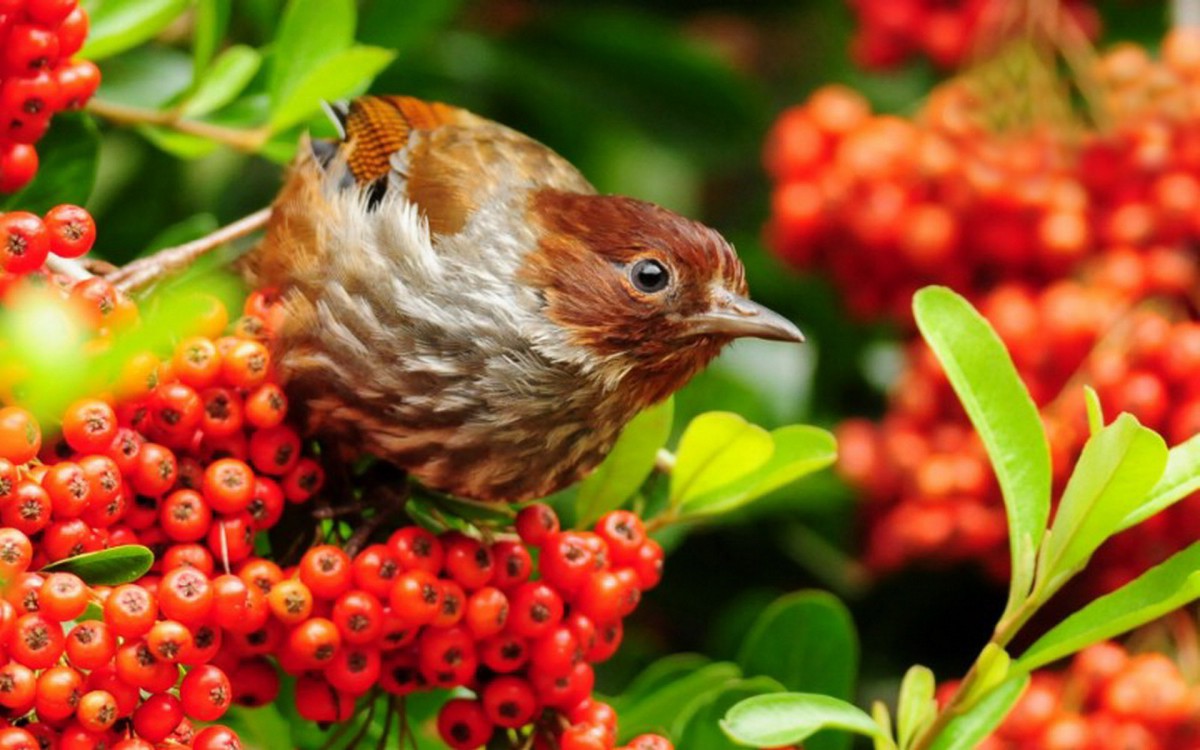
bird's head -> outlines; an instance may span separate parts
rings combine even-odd
[[[543,190],[533,194],[530,210],[539,229],[539,245],[526,262],[524,278],[538,290],[546,317],[567,331],[570,342],[594,355],[603,373],[620,382],[621,391],[640,407],[659,401],[679,388],[735,338],[750,337],[793,342],[804,341],[800,330],[787,319],[748,299],[743,266],[729,243],[713,229],[646,202],[618,196],[603,196]]]

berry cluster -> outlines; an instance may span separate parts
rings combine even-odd
[[[899,66],[914,57],[925,57],[940,69],[960,68],[984,44],[994,44],[997,36],[1003,36],[1007,27],[1016,26],[1017,14],[1028,11],[1025,3],[1005,3],[992,0],[849,0],[857,25],[850,52],[856,64],[869,70],[888,70]],[[1097,37],[1100,26],[1100,15],[1086,0],[1067,0],[1062,3],[1046,4],[1054,11],[1063,15],[1061,21],[1073,23],[1090,38]]]
[[[286,424],[287,398],[272,377],[269,349],[252,335],[219,336],[229,317],[215,300],[198,324],[206,334],[183,339],[164,361],[147,352],[130,360],[102,397],[77,399],[48,430],[57,436],[43,442],[42,423],[17,404],[0,409],[0,578],[7,582],[0,605],[0,717],[0,748],[36,748],[41,740],[65,749],[102,747],[141,750],[160,744],[216,750],[239,747],[235,734],[219,726],[193,731],[189,719],[214,722],[235,699],[279,685],[271,663],[247,657],[226,666],[238,687],[216,663],[219,653],[260,654],[255,636],[269,618],[266,595],[250,576],[275,565],[255,557],[256,537],[278,523],[287,505],[306,502],[322,485],[322,468],[303,452],[300,436]],[[88,356],[104,350],[118,332],[138,326],[137,307],[100,277],[72,282],[11,264],[1,286],[0,305],[17,304],[29,290],[52,294],[95,335],[86,345]],[[70,572],[39,573],[49,562],[126,544],[144,544],[155,553],[150,574],[135,582],[114,587],[90,586]],[[235,330],[265,328],[263,298],[254,294]],[[52,238],[86,212],[53,210],[44,227]],[[26,385],[18,375],[0,381],[0,402],[12,403]],[[62,232],[72,242],[91,239],[90,218],[85,233]],[[65,245],[62,256],[87,249]]]
[[[1186,248],[1200,239],[1200,111],[1195,104],[1200,87],[1200,31],[1177,28],[1163,40],[1161,61],[1152,60],[1141,47],[1121,44],[1102,56],[1095,65],[1092,108],[1112,126],[1080,134],[1042,122],[1000,136],[992,131],[997,108],[1021,109],[982,92],[968,75],[936,87],[916,119],[872,114],[864,98],[844,87],[827,87],[781,115],[768,139],[764,161],[776,184],[767,240],[778,255],[795,266],[827,270],[856,317],[908,320],[912,292],[930,283],[946,284],[975,299],[1004,280],[1042,285],[1071,273],[1086,257],[1130,250],[1145,254]]]
[[[1035,673],[1028,688],[994,734],[978,746],[979,750],[1019,750],[1030,747],[1045,750],[1072,750],[1078,748],[1193,748],[1200,739],[1200,694],[1171,659],[1160,653],[1132,654],[1118,644],[1106,642],[1088,647],[1076,655],[1066,669],[1060,672],[1046,670]],[[944,702],[958,685],[949,682],[939,687],[939,697]]]
[[[65,258],[77,258],[87,253],[94,243],[96,234],[95,224],[89,213],[81,207],[65,204],[53,208],[41,218],[29,212],[17,211],[0,214],[0,270],[16,276],[40,269],[50,254]]]
[[[539,746],[578,750],[613,750],[618,720],[611,706],[592,698],[593,664],[613,656],[622,638],[622,619],[634,610],[642,593],[659,583],[663,556],[661,547],[647,536],[639,518],[629,511],[614,510],[598,520],[594,531],[560,531],[557,517],[547,505],[533,504],[523,509],[516,519],[517,538],[485,543],[452,531],[436,536],[418,527],[402,527],[384,544],[370,545],[352,560],[335,546],[311,549],[300,563],[299,577],[273,584],[266,598],[278,621],[295,624],[279,658],[284,671],[300,674],[296,695],[301,715],[316,721],[345,720],[356,697],[377,684],[396,696],[431,687],[468,687],[476,697],[451,699],[441,708],[437,723],[442,740],[457,750],[469,750],[488,744],[494,733],[529,729]],[[671,750],[665,738],[644,735],[630,744],[642,750]],[[537,549],[536,567],[530,549]]]
[[[38,156],[34,146],[48,128],[52,116],[58,111],[81,108],[97,89],[100,79],[99,69],[90,61],[71,59],[82,48],[88,32],[88,15],[76,0],[0,0],[0,193],[18,190],[32,179],[38,167]]]

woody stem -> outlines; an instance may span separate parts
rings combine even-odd
[[[271,215],[271,208],[265,208],[191,242],[158,251],[152,255],[136,260],[118,269],[106,277],[120,291],[130,294],[164,277],[184,271],[201,256],[224,244],[257,231],[265,226]]]
[[[270,131],[264,128],[250,129],[233,128],[185,118],[177,111],[152,109],[125,105],[99,99],[92,99],[86,106],[86,111],[117,124],[132,126],[149,125],[167,127],[182,133],[203,138],[247,152],[258,152],[270,137]]]

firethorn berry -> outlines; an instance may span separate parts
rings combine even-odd
[[[422,570],[436,576],[443,567],[444,553],[442,542],[435,535],[424,529],[414,526],[409,526],[394,532],[388,540],[388,546],[403,570]]]
[[[0,729],[0,750],[40,750],[41,746],[37,738],[27,730],[20,728],[11,726]]]
[[[111,406],[99,399],[83,399],[72,404],[64,414],[62,424],[63,437],[74,451],[85,454],[102,452],[111,444],[116,436],[118,427],[116,415]]]
[[[51,620],[63,622],[75,619],[84,612],[89,600],[88,589],[79,577],[71,573],[58,572],[47,575],[43,582],[39,597],[39,612]]]
[[[60,624],[49,619],[38,613],[29,613],[21,616],[16,620],[9,644],[9,655],[19,663],[33,669],[43,669],[55,663],[64,651],[65,638]]]
[[[147,589],[134,583],[115,587],[103,604],[104,617],[116,635],[123,638],[135,638],[146,634],[154,624],[158,613],[158,601]]]
[[[488,586],[480,589],[472,593],[467,600],[464,617],[466,626],[477,640],[482,640],[498,634],[504,629],[509,617],[509,598],[499,589]]]
[[[481,700],[486,717],[497,726],[507,728],[519,728],[529,723],[540,707],[532,686],[524,679],[512,676],[500,676],[488,683],[482,691]]]
[[[445,556],[443,565],[447,573],[467,591],[473,591],[487,584],[493,575],[494,563],[491,550],[475,540],[459,534],[452,533],[445,538],[444,544]]]
[[[24,274],[39,268],[47,258],[50,250],[50,240],[43,221],[35,215],[27,212],[15,211],[0,215],[0,268],[12,274]]]
[[[242,744],[236,733],[227,727],[219,725],[212,725],[198,731],[193,739],[192,750],[242,750]]]
[[[16,662],[10,662],[0,667],[0,705],[15,712],[23,712],[32,709],[36,695],[37,680],[35,672],[28,667]]]
[[[48,668],[38,676],[34,707],[39,717],[48,721],[57,721],[65,719],[75,713],[82,695],[84,682],[80,673],[70,667],[58,665]]]
[[[213,665],[202,665],[194,668],[187,673],[180,685],[180,699],[185,713],[191,718],[202,721],[214,721],[224,715],[232,701],[232,687],[228,678],[223,671]]]
[[[214,511],[227,514],[237,513],[246,509],[254,496],[254,473],[245,462],[231,458],[224,458],[213,462],[205,469],[203,481],[203,495]]]
[[[134,711],[132,719],[134,729],[138,736],[145,740],[156,743],[161,742],[169,736],[184,718],[184,711],[179,699],[169,693],[160,693],[149,697]]]
[[[72,665],[79,669],[92,670],[109,663],[115,654],[116,648],[116,639],[107,624],[101,620],[91,620],[77,623],[66,636],[65,651],[68,659]]]
[[[461,698],[448,700],[440,709],[437,720],[438,731],[442,740],[454,750],[473,750],[484,745],[493,733],[493,723],[489,721],[482,705],[477,701]]]
[[[409,570],[398,576],[391,589],[389,596],[389,603],[394,614],[408,627],[415,627],[431,623],[439,616],[442,606],[443,590],[436,576],[423,570]]]
[[[290,650],[307,669],[316,669],[327,665],[341,647],[341,635],[336,625],[330,620],[320,617],[313,617],[299,624],[288,634],[287,643]]]
[[[298,568],[300,579],[318,599],[333,599],[350,588],[353,573],[349,556],[339,548],[331,545],[321,545],[311,548],[305,553]]]
[[[527,638],[536,638],[546,634],[560,622],[564,613],[564,606],[562,598],[554,588],[542,582],[528,582],[519,586],[509,594],[508,628],[515,634]]]
[[[0,409],[0,457],[16,465],[24,464],[36,457],[41,448],[41,429],[31,413],[19,407],[9,406]]]
[[[549,536],[558,532],[559,528],[559,520],[552,508],[544,503],[532,503],[524,508],[518,513],[515,523],[515,527],[518,534],[525,543],[533,547],[541,547]]]
[[[273,585],[267,596],[268,606],[275,618],[287,625],[298,624],[307,620],[313,608],[313,597],[311,592],[301,580],[293,579],[286,579]]]
[[[85,209],[72,205],[60,205],[51,209],[43,218],[49,234],[50,252],[65,258],[77,258],[89,252],[95,240],[96,228],[93,219]]]

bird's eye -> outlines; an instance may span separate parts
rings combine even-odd
[[[635,288],[644,293],[655,293],[664,290],[669,282],[669,274],[665,266],[657,260],[649,259],[644,259],[636,262],[630,269],[630,278]]]

